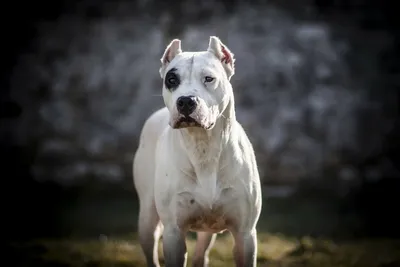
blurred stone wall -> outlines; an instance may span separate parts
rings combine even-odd
[[[181,38],[184,50],[206,49],[210,35],[217,35],[236,54],[236,73],[232,80],[236,99],[238,120],[242,123],[255,147],[261,175],[266,182],[287,183],[306,178],[324,179],[327,168],[344,179],[358,178],[356,164],[381,153],[384,146],[384,138],[392,128],[396,108],[395,95],[390,91],[375,98],[376,87],[380,80],[376,51],[390,44],[390,38],[384,34],[377,35],[380,41],[376,48],[372,48],[363,54],[352,46],[353,33],[322,21],[301,18],[274,6],[252,6],[242,4],[234,10],[226,10],[223,5],[213,6],[214,1],[202,1],[201,8],[189,1],[176,10],[167,12],[161,8],[151,16],[134,10],[147,5],[149,1],[139,1],[135,4],[119,3],[109,4],[94,12],[89,1],[85,1],[81,12],[66,14],[51,22],[43,21],[37,24],[38,35],[31,49],[19,57],[11,78],[11,97],[24,109],[13,130],[13,135],[21,146],[31,146],[36,150],[32,170],[37,180],[53,180],[65,184],[73,184],[90,178],[117,182],[131,178],[131,162],[144,120],[154,111],[163,105],[161,97],[161,80],[158,74],[159,60],[165,47],[172,38]],[[383,158],[369,170],[376,177],[397,171]],[[355,73],[349,61],[355,54],[360,55],[354,61],[366,62]],[[89,17],[85,16],[89,9],[97,15]]]

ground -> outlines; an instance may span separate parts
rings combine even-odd
[[[400,266],[400,242],[382,240],[335,243],[327,239],[318,240],[310,238],[295,239],[277,235],[270,235],[262,232],[259,237],[259,243],[258,266],[278,267],[298,267],[313,266],[334,267],[345,266],[374,267],[378,266],[387,267]],[[33,243],[15,244],[20,249],[28,249],[30,245],[31,259],[30,265],[25,262],[24,266],[41,266],[47,262],[49,266],[125,266],[145,266],[140,248],[133,235],[122,238],[110,238],[102,237],[91,240],[81,240],[77,239],[50,241],[40,240]],[[230,236],[220,236],[210,254],[211,261],[210,266],[233,266],[231,250],[232,242]],[[188,242],[189,260],[195,244],[192,239]],[[32,255],[32,245],[36,248]]]
[[[325,196],[315,196],[309,195],[286,198],[265,198],[262,213],[258,227],[259,232],[258,241],[259,245],[258,266],[278,267],[312,267],[316,266],[327,267],[348,267],[352,266],[367,267],[391,267],[400,266],[400,240],[389,238],[366,237],[365,232],[365,223],[338,200]],[[52,206],[52,220],[48,219],[51,230],[27,239],[10,240],[6,255],[11,258],[14,265],[7,264],[7,266],[112,266],[144,266],[144,259],[137,241],[135,230],[137,211],[137,202],[133,193],[129,190],[115,194],[98,193],[91,189],[77,191],[61,201],[59,196],[56,206]],[[232,239],[228,233],[219,236],[210,256],[210,266],[233,266],[232,255]],[[194,247],[193,235],[188,235],[189,263]],[[45,222],[40,213],[36,217],[29,217],[32,224]],[[162,262],[162,249],[160,245],[160,253]],[[45,203],[51,203],[50,199]]]

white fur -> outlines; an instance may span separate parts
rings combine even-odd
[[[232,86],[229,81],[234,72],[234,56],[225,45],[216,37],[211,37],[208,50],[200,52],[182,52],[180,40],[174,39],[167,48],[161,60],[160,74],[163,79],[168,71],[175,67],[181,78],[181,85],[171,92],[163,85],[163,98],[166,107],[157,111],[146,121],[141,134],[139,147],[135,155],[133,168],[135,186],[140,200],[139,223],[139,236],[148,266],[159,266],[157,251],[158,240],[163,230],[164,255],[166,267],[186,266],[185,235],[187,231],[197,231],[198,235],[194,257],[193,266],[207,266],[208,252],[212,245],[216,233],[226,230],[231,232],[235,240],[234,255],[236,266],[256,266],[257,243],[256,238],[256,226],[261,210],[262,201],[259,176],[253,148],[243,129],[236,119]],[[177,123],[181,117],[176,107],[177,97],[194,95],[198,102],[197,108],[190,116],[198,123],[198,127],[186,127],[177,129]],[[205,82],[205,75],[215,78],[212,82]]]

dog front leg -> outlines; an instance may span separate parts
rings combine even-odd
[[[233,233],[234,240],[235,244],[233,249],[234,259],[236,267],[255,267],[257,258],[257,233],[255,228],[251,231],[247,232],[237,232]]]
[[[168,225],[164,227],[163,240],[163,251],[164,255],[165,267],[185,267],[187,259],[187,251],[185,239],[185,232],[181,230],[178,226],[172,225]]]

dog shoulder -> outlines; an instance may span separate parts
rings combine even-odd
[[[254,174],[258,175],[256,158],[254,149],[252,144],[244,129],[240,123],[236,122],[234,126],[232,128],[232,133],[234,137],[233,139],[236,143],[236,147],[237,151],[242,156],[240,156],[249,167],[249,171]]]
[[[244,148],[242,149],[254,151],[253,150],[252,144],[245,130],[240,123],[236,121],[233,127],[232,128],[233,134],[241,147],[242,145],[243,147]]]
[[[140,140],[143,142],[151,141],[149,142],[155,143],[161,135],[164,129],[168,126],[168,122],[169,114],[167,108],[163,108],[158,110],[153,113],[148,117],[143,126],[141,133]]]

